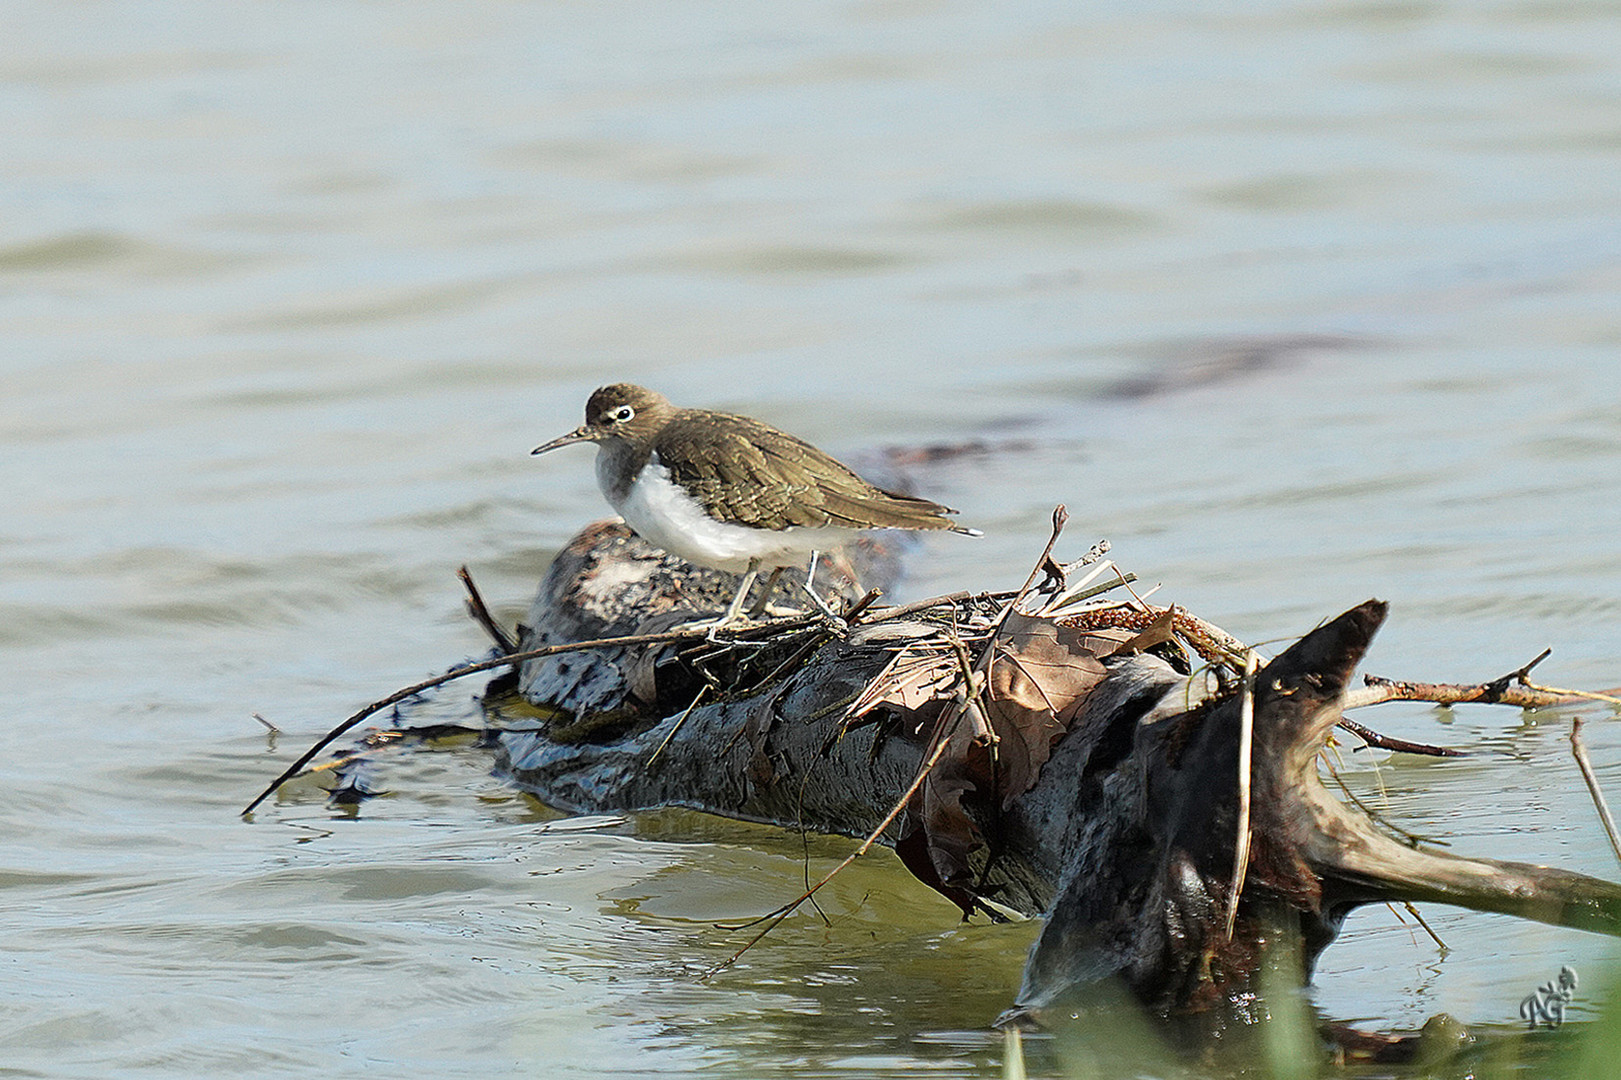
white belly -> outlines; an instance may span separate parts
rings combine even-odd
[[[826,551],[854,537],[856,530],[837,527],[794,527],[784,530],[760,529],[718,522],[705,514],[700,503],[673,482],[655,454],[622,499],[616,497],[608,483],[600,483],[612,506],[639,535],[660,549],[702,566],[738,573],[746,570],[754,559],[765,568],[800,565],[814,551]]]

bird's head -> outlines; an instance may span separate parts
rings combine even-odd
[[[599,388],[588,398],[585,423],[572,431],[535,448],[531,454],[541,454],[562,446],[583,442],[603,443],[618,439],[634,444],[651,440],[674,409],[666,398],[654,391],[628,383],[618,383]]]

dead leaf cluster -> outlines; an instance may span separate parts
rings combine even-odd
[[[906,807],[896,848],[912,872],[969,912],[977,905],[972,855],[987,843],[980,822],[993,819],[1034,786],[1055,745],[1080,714],[1089,694],[1108,675],[1108,657],[1175,641],[1171,630],[1150,635],[1134,627],[1143,622],[1141,608],[1129,603],[1088,610],[1083,618],[1024,612],[1011,605],[977,625],[940,623],[935,633],[906,642],[852,704],[839,733],[878,723],[883,733],[924,743],[927,757],[939,756]],[[1111,617],[1128,625],[1104,626]]]

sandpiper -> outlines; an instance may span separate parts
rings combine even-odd
[[[857,529],[947,530],[971,536],[983,535],[946,517],[956,511],[931,501],[878,489],[828,454],[805,442],[753,418],[713,411],[677,408],[658,392],[620,382],[597,389],[587,401],[584,425],[532,450],[533,455],[583,441],[599,444],[595,473],[606,499],[631,527],[651,544],[696,564],[745,575],[720,625],[736,622],[760,569],[793,566],[850,538]]]

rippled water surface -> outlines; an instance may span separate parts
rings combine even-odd
[[[886,857],[858,863],[814,916],[791,922],[720,977],[697,977],[741,942],[715,924],[768,910],[849,849],[845,843],[681,814],[565,820],[508,789],[473,747],[391,758],[381,779],[393,794],[345,816],[303,781],[245,825],[236,811],[311,739],[363,703],[485,649],[452,573],[466,562],[506,620],[520,615],[553,550],[603,509],[584,450],[531,459],[528,448],[574,425],[592,386],[629,378],[690,403],[753,412],[837,451],[978,441],[985,451],[919,469],[917,483],[988,535],[932,539],[911,563],[906,595],[1018,584],[1064,501],[1072,555],[1105,536],[1121,564],[1242,638],[1277,642],[1373,594],[1394,606],[1367,665],[1393,677],[1476,680],[1511,671],[1550,644],[1545,682],[1596,688],[1621,683],[1621,13],[1611,4],[1501,2],[973,5],[931,1],[674,3],[10,4],[0,54],[0,314],[4,514],[0,514],[0,906],[0,1068],[48,1077],[388,1075],[998,1075],[1002,1049],[986,1026],[1012,999],[1032,926],[966,926]],[[1393,734],[1489,749],[1465,762],[1349,759],[1346,779],[1406,826],[1466,851],[1618,875],[1568,752],[1569,716],[1390,707],[1362,719]],[[1428,910],[1450,953],[1388,910],[1367,909],[1323,959],[1316,1000],[1333,1017],[1410,1026],[1443,1009],[1477,1025],[1512,1024],[1520,997],[1570,963],[1599,981],[1608,941],[1497,917]],[[1621,736],[1595,711],[1586,735],[1602,781],[1621,792]],[[478,687],[459,683],[412,714],[467,720]]]

